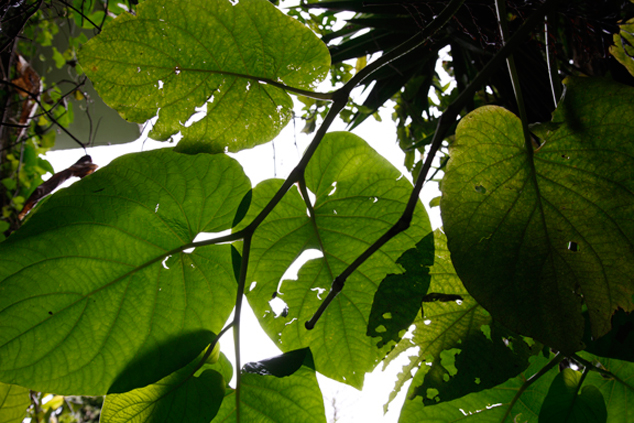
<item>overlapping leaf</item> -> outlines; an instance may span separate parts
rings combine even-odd
[[[105,102],[128,120],[143,123],[158,113],[159,118],[149,136],[164,141],[180,131],[184,137],[179,146],[180,151],[237,151],[271,140],[291,118],[292,100],[283,90],[257,81],[265,79],[298,88],[309,89],[328,73],[330,58],[327,48],[309,29],[279,11],[268,0],[193,0],[184,2],[171,0],[148,0],[137,6],[137,15],[122,14],[82,48],[80,56],[81,64]],[[195,123],[189,120],[195,112],[206,110],[206,117]]]
[[[630,406],[634,400],[634,363],[631,362],[604,358],[583,352],[579,354],[585,359],[597,366],[612,373],[615,377],[611,377],[608,375],[603,375],[597,372],[590,372],[586,378],[585,384],[596,386],[603,395],[607,407],[609,423],[617,423],[631,421],[634,419],[634,408]]]
[[[528,359],[534,352],[522,338],[510,333],[492,320],[491,316],[471,297],[456,274],[450,259],[445,236],[439,229],[434,232],[435,259],[430,271],[432,278],[428,293],[423,304],[422,313],[414,323],[415,327],[412,339],[403,339],[389,356],[388,362],[411,347],[418,347],[418,354],[412,357],[399,376],[395,390],[391,395],[391,401],[407,380],[412,379],[412,373],[416,372],[408,395],[428,405],[455,399],[470,393],[490,388],[516,376],[530,365]]]
[[[395,223],[402,213],[412,185],[361,139],[350,133],[333,133],[326,136],[306,170],[306,187],[317,197],[314,203],[315,221],[308,216],[306,205],[296,189],[292,189],[256,231],[253,240],[247,284],[249,301],[265,330],[286,351],[309,346],[314,356],[317,370],[330,377],[360,388],[363,382],[364,373],[372,369],[385,352],[376,348],[377,341],[365,335],[375,291],[386,274],[403,272],[396,261],[403,253],[430,232],[429,223],[422,207],[417,208],[412,225],[406,232],[393,239],[358,269],[348,280],[343,290],[326,311],[314,329],[308,332],[303,325],[315,312],[336,275]],[[250,215],[257,213],[278,188],[281,182],[270,181],[255,187]],[[303,263],[296,281],[283,276],[286,270],[308,248],[323,251],[323,257]],[[288,305],[288,314],[276,318],[268,302],[274,294]]]
[[[578,422],[595,423],[605,423],[607,419],[607,410],[603,396],[597,387],[593,385],[584,384],[581,372],[566,368],[556,376],[551,385],[542,405],[539,416],[540,423],[574,423]]]
[[[542,357],[535,357],[530,367],[516,377],[491,389],[480,391],[452,401],[440,403],[436,405],[424,405],[421,399],[406,400],[399,419],[399,423],[417,423],[421,422],[450,423],[458,421],[470,423],[500,423],[510,407],[512,407],[505,422],[514,422],[537,423],[540,409],[552,381],[557,374],[557,370],[551,370],[528,387],[523,393],[520,400],[512,404],[513,399],[527,379],[538,372],[549,361]]]
[[[193,375],[197,367],[199,357],[186,366],[153,384],[121,394],[111,394],[107,396],[101,414],[101,420],[110,423],[190,422],[195,423],[209,423],[217,414],[225,395],[225,387],[231,378],[231,365],[224,355],[220,355],[220,362],[214,365],[206,364]]]
[[[167,149],[121,157],[110,165],[53,196],[41,206],[23,227],[0,245],[0,380],[48,392],[99,395],[108,392],[124,392],[156,381],[190,362],[211,340],[212,332],[218,333],[232,309],[236,291],[229,245],[198,248],[189,254],[177,252],[201,231],[216,232],[230,228],[238,205],[251,186],[239,164],[226,156],[184,155]]]
[[[20,423],[25,419],[27,407],[31,404],[31,402],[28,389],[19,386],[0,383],[0,423]]]
[[[535,152],[525,149],[520,120],[505,109],[494,107],[480,108],[464,118],[459,127],[443,183],[442,213],[453,261],[458,274],[471,294],[497,319],[518,332],[535,338],[556,349],[569,352],[581,349],[584,321],[581,312],[582,300],[587,305],[594,338],[598,337],[610,330],[610,316],[619,307],[627,311],[634,309],[634,224],[631,217],[634,213],[634,144],[630,142],[634,135],[634,89],[601,79],[568,79],[565,99],[554,114],[552,123],[533,128],[544,144]]]
[[[240,408],[240,421],[258,423],[326,423],[325,413],[322,395],[317,381],[310,351],[307,349],[302,351],[295,351],[288,361],[284,355],[273,359],[276,363],[272,372],[243,373],[241,377]],[[216,418],[211,422],[218,423],[227,423],[236,422],[236,392],[231,390],[225,398]],[[268,364],[251,363],[251,369],[263,370],[271,365],[270,360]],[[286,364],[290,364],[294,371],[290,375],[282,368]],[[303,356],[303,361],[297,362]],[[282,374],[276,371],[282,369]]]

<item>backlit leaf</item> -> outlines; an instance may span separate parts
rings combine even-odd
[[[102,395],[108,392],[123,392],[155,382],[187,364],[209,344],[213,333],[218,333],[232,310],[236,291],[230,245],[208,246],[189,253],[178,252],[202,231],[219,232],[230,228],[240,202],[251,186],[238,163],[224,155],[184,155],[166,149],[121,157],[108,166],[49,198],[21,228],[0,245],[0,380],[43,391],[64,394]]]
[[[29,390],[19,386],[0,383],[0,423],[20,423],[25,419],[27,407],[31,404]]]
[[[513,406],[511,403],[514,397],[527,379],[539,371],[548,361],[542,357],[534,357],[531,366],[516,377],[491,389],[480,391],[452,401],[440,403],[436,405],[424,405],[421,399],[406,400],[399,419],[399,423],[418,423],[423,422],[446,423],[452,423],[457,421],[469,423],[500,423],[508,408],[512,406],[512,408],[505,422],[537,423],[540,409],[551,382],[557,374],[557,370],[553,369],[537,380],[526,389],[519,400]]]
[[[309,89],[324,78],[330,65],[330,57],[326,46],[307,28],[279,11],[268,0],[192,0],[181,2],[166,0],[148,0],[138,5],[136,17],[125,12],[105,27],[103,31],[87,43],[80,52],[80,60],[83,68],[106,103],[128,120],[143,123],[158,114],[159,118],[149,135],[154,139],[166,140],[180,131],[183,136],[178,148],[182,151],[211,152],[236,151],[269,141],[286,125],[292,113],[292,99],[281,89],[257,80],[265,79],[297,88]]]
[[[313,354],[317,370],[327,376],[360,388],[365,374],[373,368],[387,351],[376,347],[378,340],[365,335],[374,296],[380,282],[390,273],[397,274],[404,270],[395,262],[403,253],[430,232],[429,222],[422,207],[417,208],[412,225],[408,230],[392,240],[351,275],[342,291],[325,312],[313,330],[306,330],[304,324],[318,308],[334,278],[341,271],[397,221],[411,192],[411,184],[361,139],[351,133],[331,133],[326,136],[306,170],[306,186],[316,197],[314,203],[315,223],[308,217],[306,205],[294,187],[254,233],[247,284],[248,299],[265,330],[285,352],[309,346]],[[280,181],[267,181],[254,188],[252,207],[244,221],[248,223],[280,186]],[[297,280],[284,275],[288,267],[304,252],[313,251],[312,259],[302,265]],[[273,313],[269,302],[275,296],[274,301],[283,301],[289,309],[286,315]]]
[[[569,352],[581,349],[584,321],[581,312],[582,301],[587,305],[594,338],[609,332],[611,315],[619,307],[627,311],[634,309],[634,220],[634,144],[628,141],[634,138],[634,89],[603,79],[580,78],[567,80],[566,96],[554,114],[552,122],[532,129],[542,139],[542,146],[534,152],[525,149],[520,120],[506,110],[491,106],[479,109],[464,117],[459,126],[442,186],[441,208],[450,251],[458,274],[473,297],[489,311],[493,317],[519,333],[530,336],[560,351]]]
[[[566,368],[556,376],[551,385],[547,395],[543,402],[539,417],[539,423],[574,423],[578,422],[591,423],[605,423],[607,419],[607,410],[603,396],[596,386],[585,384],[581,387],[583,381],[581,372]]]
[[[428,296],[430,300],[423,303],[422,313],[414,322],[415,327],[412,339],[403,339],[387,359],[390,361],[411,347],[418,347],[417,355],[412,357],[399,376],[395,390],[391,395],[390,401],[416,371],[409,391],[409,398],[416,397],[428,405],[455,399],[470,393],[488,389],[516,376],[529,366],[528,357],[539,350],[538,346],[530,348],[524,340],[494,322],[488,312],[475,302],[457,276],[451,262],[445,236],[439,229],[434,232],[435,260],[430,270],[431,280]]]
[[[290,375],[283,376],[265,375],[243,372],[241,377],[240,408],[240,421],[252,423],[326,423],[325,413],[322,395],[312,365],[312,359],[310,351],[306,349],[293,356],[291,362],[303,354],[305,363]],[[229,423],[236,422],[236,394],[233,390],[227,394],[213,423]],[[284,361],[284,355],[277,358]]]

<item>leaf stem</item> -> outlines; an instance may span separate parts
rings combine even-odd
[[[419,196],[434,158],[442,143],[448,131],[454,123],[462,109],[474,94],[503,62],[528,35],[543,18],[546,13],[556,4],[563,0],[547,0],[526,19],[515,33],[502,48],[493,57],[478,74],[465,90],[453,101],[439,119],[438,124],[423,166],[418,176],[407,204],[400,218],[388,231],[369,247],[333,281],[330,291],[313,316],[305,325],[308,330],[313,328],[323,312],[342,289],[348,276],[353,272],[366,260],[392,238],[409,227],[416,206],[419,202]]]
[[[236,305],[233,322],[235,356],[236,364],[236,399],[236,423],[240,423],[241,374],[240,343],[240,322],[241,310],[244,298],[244,290],[248,267],[252,238],[252,234],[248,234],[244,239],[243,250],[243,254],[240,271],[236,300]]]
[[[521,396],[526,390],[531,385],[540,378],[557,365],[564,357],[559,351],[552,360],[536,373],[526,380],[518,390],[518,391],[509,404],[507,409],[505,413],[499,423],[504,423],[506,419],[510,414],[512,409]]]

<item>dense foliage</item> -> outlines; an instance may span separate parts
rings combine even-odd
[[[147,0],[110,13],[107,3],[68,3],[78,27],[88,19],[99,34],[71,42],[67,60],[88,76],[104,101],[125,119],[140,123],[157,116],[151,138],[179,140],[177,147],[127,155],[40,202],[0,247],[0,422],[21,422],[29,405],[32,418],[48,420],[57,408],[69,410],[66,419],[79,419],[71,404],[74,395],[105,396],[100,418],[105,422],[326,422],[316,372],[362,390],[365,373],[404,354],[410,359],[398,377],[390,401],[411,380],[399,422],[578,422],[620,422],[634,419],[633,312],[634,308],[634,101],[631,20],[631,6],[623,2],[508,2],[454,1],[401,3],[330,0],[309,4],[286,15],[267,0]],[[269,179],[253,187],[239,163],[226,154],[272,141],[292,117],[292,95],[300,96],[313,140],[287,180]],[[19,187],[27,181],[19,168],[35,167],[28,184],[35,186],[47,167],[37,156],[48,144],[33,115],[5,135],[13,152],[3,154],[7,230],[19,225]],[[397,136],[416,181],[413,185],[356,134],[328,131],[337,115],[357,126],[390,98],[396,101]],[[283,355],[243,366],[240,359],[240,316],[245,298]],[[418,196],[440,155],[443,229],[433,231]],[[459,81],[453,92],[440,86],[434,70],[439,49],[451,45],[453,61],[445,65]],[[236,360],[233,364],[219,351],[218,341],[227,330],[234,331]],[[307,250],[319,250],[320,257],[303,262],[296,279],[284,279],[287,269]],[[42,106],[40,87],[28,96],[59,122],[72,108]],[[24,24],[43,10],[41,1],[20,3]],[[362,106],[349,99],[352,89],[370,86],[370,95]],[[339,10],[357,13],[342,30],[333,28]],[[6,105],[19,95],[10,75],[5,75]],[[326,93],[314,91],[329,72],[336,90]],[[269,301],[281,297],[288,308],[276,314]],[[43,411],[40,392],[57,394]],[[207,241],[195,241],[200,233],[216,234]],[[428,97],[431,87],[440,98],[434,105]]]

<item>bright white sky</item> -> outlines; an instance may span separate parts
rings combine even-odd
[[[386,402],[396,380],[396,376],[407,361],[407,357],[401,356],[400,360],[395,360],[384,372],[380,366],[372,373],[366,376],[363,392],[323,377],[319,377],[329,423],[334,421],[333,401],[336,405],[337,421],[343,423],[396,423],[405,395],[407,385],[392,404],[389,412],[383,416],[383,406]],[[274,141],[234,155],[239,160],[254,186],[261,181],[272,177],[285,178],[295,166],[312,137],[301,133],[304,123],[299,117],[295,122],[291,122]],[[392,106],[381,110],[382,123],[371,117],[352,132],[363,138],[377,151],[385,157],[411,181],[410,175],[403,166],[404,155],[397,144],[395,125],[391,118]],[[280,354],[279,350],[261,329],[252,311],[246,306],[242,318],[242,346],[241,357],[242,363],[264,359]],[[173,146],[172,144],[153,141],[146,138],[147,127],[140,139],[128,144],[87,148],[95,164],[103,167],[115,158],[125,154]],[[49,151],[46,156],[57,172],[69,167],[85,154],[82,149]],[[431,183],[422,190],[421,198],[430,216],[433,229],[441,226],[439,207],[428,208],[429,201],[440,194],[435,183]],[[231,330],[221,340],[221,350],[233,361],[233,343]],[[346,130],[346,126],[341,120],[331,126],[330,131]],[[446,84],[449,78],[438,65],[437,70]],[[357,90],[354,94],[359,103],[364,96]],[[296,113],[300,115],[301,106],[296,105]],[[327,83],[324,90],[330,90]],[[441,56],[448,54],[444,51]]]

